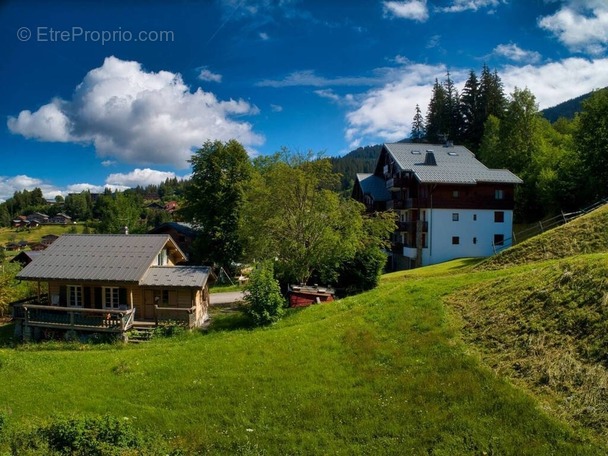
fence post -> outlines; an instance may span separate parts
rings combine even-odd
[[[542,224],[542,221],[539,221],[539,225],[542,233],[543,231],[544,233],[544,228]]]

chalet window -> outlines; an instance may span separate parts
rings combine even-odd
[[[460,240],[458,236],[453,236],[452,239],[452,245],[458,245],[460,244]]]
[[[459,221],[459,213],[452,213],[452,221]]]
[[[477,243],[477,238],[475,237],[473,237],[473,244],[476,245]]]
[[[477,221],[477,214],[473,214],[473,221]]]
[[[504,235],[502,234],[495,234],[494,237],[494,245],[496,246],[500,246],[504,245]]]
[[[169,290],[156,290],[154,293],[154,301],[156,305],[163,306],[169,306],[170,301],[169,298]]]
[[[83,300],[82,287],[78,285],[67,285],[67,302],[68,306],[73,307],[83,307]]]
[[[458,190],[455,190],[452,192],[453,198],[459,198],[459,192]]]
[[[103,287],[103,307],[105,308],[118,309],[120,304],[119,293],[119,287]]]
[[[494,212],[494,222],[497,223],[503,223],[504,221],[504,212],[502,211],[498,211]]]
[[[503,200],[504,198],[504,190],[500,189],[496,189],[495,192],[495,199],[498,200]]]
[[[157,265],[162,266],[167,265],[168,261],[167,249],[164,249],[158,254],[157,259]]]

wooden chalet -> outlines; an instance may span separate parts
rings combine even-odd
[[[138,235],[77,235],[67,234],[61,236],[51,245],[37,256],[17,275],[17,279],[38,282],[38,295],[12,304],[16,336],[24,339],[39,338],[42,333],[48,331],[104,332],[116,333],[125,339],[127,331],[134,327],[155,325],[167,320],[180,322],[189,328],[200,327],[208,318],[209,293],[208,284],[213,277],[210,268],[198,266],[179,266],[186,260],[186,256],[169,235],[156,234]],[[45,285],[49,293],[41,292]]]

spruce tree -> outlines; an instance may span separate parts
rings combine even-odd
[[[422,142],[425,136],[424,119],[421,112],[419,105],[417,103],[415,113],[413,120],[412,127],[410,135],[411,138],[414,143],[418,143]]]

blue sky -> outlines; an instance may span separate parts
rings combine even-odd
[[[484,63],[499,72],[508,94],[516,87],[532,90],[541,110],[608,84],[608,2],[604,0],[413,0],[398,1],[266,0],[185,0],[170,2],[135,0],[96,2],[90,0],[10,1],[0,2],[0,39],[2,54],[0,69],[0,201],[11,196],[13,191],[40,187],[48,198],[84,189],[121,188],[159,182],[168,177],[189,175],[188,157],[206,140],[237,138],[252,155],[273,153],[284,146],[297,151],[324,151],[328,155],[341,155],[359,146],[399,140],[408,135],[417,103],[425,113],[434,79],[444,80],[447,70],[460,88],[472,70],[479,74]]]

